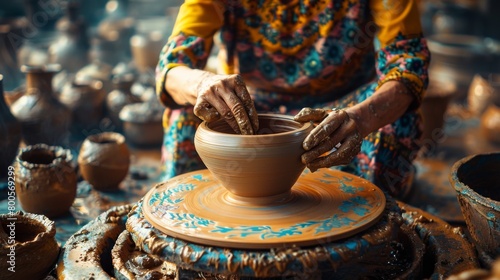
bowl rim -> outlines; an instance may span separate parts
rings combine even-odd
[[[258,114],[259,119],[262,117],[267,118],[271,118],[282,119],[294,122],[298,124],[303,124],[298,128],[290,131],[268,134],[251,135],[233,134],[225,133],[216,131],[210,128],[208,122],[204,121],[200,124],[200,128],[202,128],[206,132],[218,136],[222,136],[225,138],[232,138],[248,139],[255,138],[259,137],[260,139],[264,138],[271,138],[279,136],[280,137],[287,137],[294,134],[301,132],[307,131],[312,126],[312,122],[305,122],[303,123],[295,121],[292,116],[280,114],[264,113],[266,114]],[[216,121],[224,121],[220,119]]]
[[[463,158],[453,164],[451,171],[450,178],[452,186],[455,189],[459,196],[464,196],[487,208],[493,209],[496,211],[500,211],[500,202],[489,198],[479,194],[473,189],[459,180],[458,175],[458,169],[466,163],[470,161],[475,158],[493,156],[500,157],[500,152],[493,152],[489,153],[486,153],[471,155]]]

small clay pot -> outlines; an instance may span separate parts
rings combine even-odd
[[[135,80],[134,74],[125,74],[125,75],[113,78],[113,82],[115,89],[108,94],[106,100],[106,107],[109,115],[114,124],[121,128],[122,127],[122,123],[119,117],[120,112],[126,105],[136,103],[140,103],[141,101],[140,97],[133,95],[131,91],[131,88]]]
[[[145,102],[143,103],[137,103],[124,106],[120,113],[120,119],[123,123],[123,128],[126,139],[132,144],[136,146],[146,147],[159,146],[162,144],[163,138],[163,133],[162,118],[164,109],[158,102],[154,103]]]
[[[2,279],[44,279],[55,266],[59,252],[59,245],[55,239],[56,229],[53,222],[44,216],[26,213],[19,212],[12,214],[0,214],[0,253],[2,257],[2,262],[0,262],[0,268],[2,272]],[[13,264],[15,272],[8,270]],[[15,239],[8,239],[11,235]]]
[[[500,107],[495,105],[490,105],[481,117],[481,122],[480,127],[482,133],[487,140],[493,143],[500,145]]]
[[[125,137],[118,133],[108,132],[88,136],[83,143],[80,150],[78,161],[83,178],[91,184],[96,190],[105,191],[109,191],[118,189],[120,183],[126,176],[128,172],[130,163],[130,153],[125,141]]]
[[[195,147],[203,162],[216,178],[236,197],[248,197],[253,198],[277,195],[288,193],[306,166],[301,161],[301,155],[305,152],[302,146],[303,141],[313,128],[311,123],[302,124],[294,121],[292,117],[282,115],[264,114],[259,116],[259,123],[260,129],[256,135],[243,135],[235,134],[229,125],[223,120],[210,123],[203,122],[199,127],[195,135]]]
[[[494,258],[500,256],[500,193],[498,190],[500,181],[498,174],[500,167],[500,153],[492,153],[490,154],[480,154],[467,157],[457,162],[453,165],[450,177],[450,182],[456,190],[461,209],[464,216],[467,227],[478,250],[483,252]]]
[[[72,155],[70,151],[61,147],[50,146],[43,144],[36,144],[38,145],[29,146],[21,150],[16,160],[16,193],[22,208],[27,212],[45,215],[50,218],[56,217],[66,213],[72,205],[76,195],[76,190],[77,176],[72,161]]]

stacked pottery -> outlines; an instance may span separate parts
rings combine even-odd
[[[4,76],[0,75],[0,140],[0,178],[7,176],[8,168],[12,163],[17,153],[17,151],[21,138],[21,126],[19,122],[15,119],[5,101],[3,87],[3,77]]]
[[[115,89],[108,94],[106,101],[106,106],[110,117],[114,124],[121,128],[122,124],[119,117],[120,112],[126,105],[141,102],[142,100],[131,92],[131,88],[134,82],[135,78],[133,74],[124,74],[124,75],[113,78],[113,82]]]
[[[71,112],[54,97],[52,86],[52,79],[54,74],[60,70],[60,66],[56,64],[42,66],[24,66],[20,69],[27,74],[26,93],[13,104],[11,108],[13,114],[22,123],[22,133],[25,144],[32,145],[39,143],[44,143],[50,145],[62,145],[66,139],[71,118]]]
[[[31,213],[42,214],[50,218],[57,217],[67,213],[75,198],[76,194],[76,173],[72,161],[72,155],[70,151],[60,147],[50,146],[43,144],[36,144],[38,145],[29,146],[21,150],[16,161],[16,193],[23,210]]]
[[[125,138],[121,134],[110,132],[106,132],[89,136],[83,143],[80,150],[78,161],[83,178],[93,186],[95,190],[104,191],[110,191],[118,189],[120,183],[127,175],[130,163],[130,153],[125,142]]]
[[[104,115],[104,102],[106,95],[101,81],[78,81],[74,80],[73,82],[65,85],[59,97],[59,100],[72,111],[72,133],[79,136],[84,135],[93,129],[98,127],[100,122]]]
[[[0,214],[0,253],[2,257],[2,262],[0,262],[0,268],[2,272],[2,279],[8,280],[21,279],[50,279],[46,277],[55,266],[59,252],[59,246],[55,238],[56,230],[54,222],[41,215],[18,212],[14,214]],[[14,267],[14,272],[8,268]],[[16,227],[11,227],[13,222]],[[8,239],[14,235],[14,239]],[[14,251],[13,257],[11,257]]]

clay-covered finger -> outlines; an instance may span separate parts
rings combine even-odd
[[[342,110],[338,111],[334,111],[330,112],[326,118],[317,126],[316,126],[306,138],[303,143],[303,147],[307,152],[316,146],[321,142],[332,134],[333,134],[336,129],[340,127],[349,116]]]
[[[208,122],[212,122],[219,119],[220,115],[218,111],[212,106],[209,103],[201,101],[196,103],[193,109],[194,114],[198,117],[204,121]]]
[[[361,138],[357,132],[347,138],[345,142],[335,151],[326,156],[317,159],[307,164],[307,167],[313,172],[320,168],[329,167],[339,165],[344,165],[349,163],[359,153],[361,146]]]
[[[202,100],[206,100],[199,102],[202,104],[207,103],[211,105],[217,112],[219,116],[225,119],[225,120],[231,127],[236,133],[240,133],[240,128],[231,110],[226,103],[220,96],[212,94],[207,94],[203,96]],[[197,112],[195,109],[194,113],[200,113],[199,108]],[[201,113],[206,113],[206,111],[202,109]],[[219,91],[219,88],[215,88],[216,91]],[[199,107],[203,108],[202,106]]]
[[[337,129],[333,134],[329,136],[322,142],[310,150],[304,153],[301,157],[301,159],[304,164],[308,164],[316,159],[326,152],[330,151],[339,144],[350,135],[354,133],[356,129],[355,122],[344,122],[344,124]]]
[[[324,109],[315,109],[307,107],[302,109],[299,113],[294,116],[294,120],[300,122],[307,122],[311,121],[318,122],[322,120],[328,115],[329,111]]]
[[[242,102],[236,94],[233,87],[227,87],[229,81],[224,81],[225,88],[228,88],[224,94],[220,94],[219,97],[226,105],[230,111],[229,113],[225,112],[224,113],[218,110],[221,115],[227,119],[225,120],[232,123],[230,123],[234,130],[233,123],[236,124],[237,129],[236,131],[244,135],[250,135],[254,134],[251,121],[250,120],[244,106]]]
[[[235,90],[236,94],[241,101],[250,120],[254,134],[258,131],[259,127],[258,115],[253,101],[251,98],[243,79],[240,75],[235,75]]]

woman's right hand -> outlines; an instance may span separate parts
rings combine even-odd
[[[245,84],[241,76],[237,74],[231,75],[218,75],[207,72],[202,77],[201,81],[197,87],[197,99],[194,108],[194,114],[206,122],[211,122],[223,117],[236,133],[247,135],[255,134],[259,128],[258,120],[258,116],[253,102],[249,94]]]

